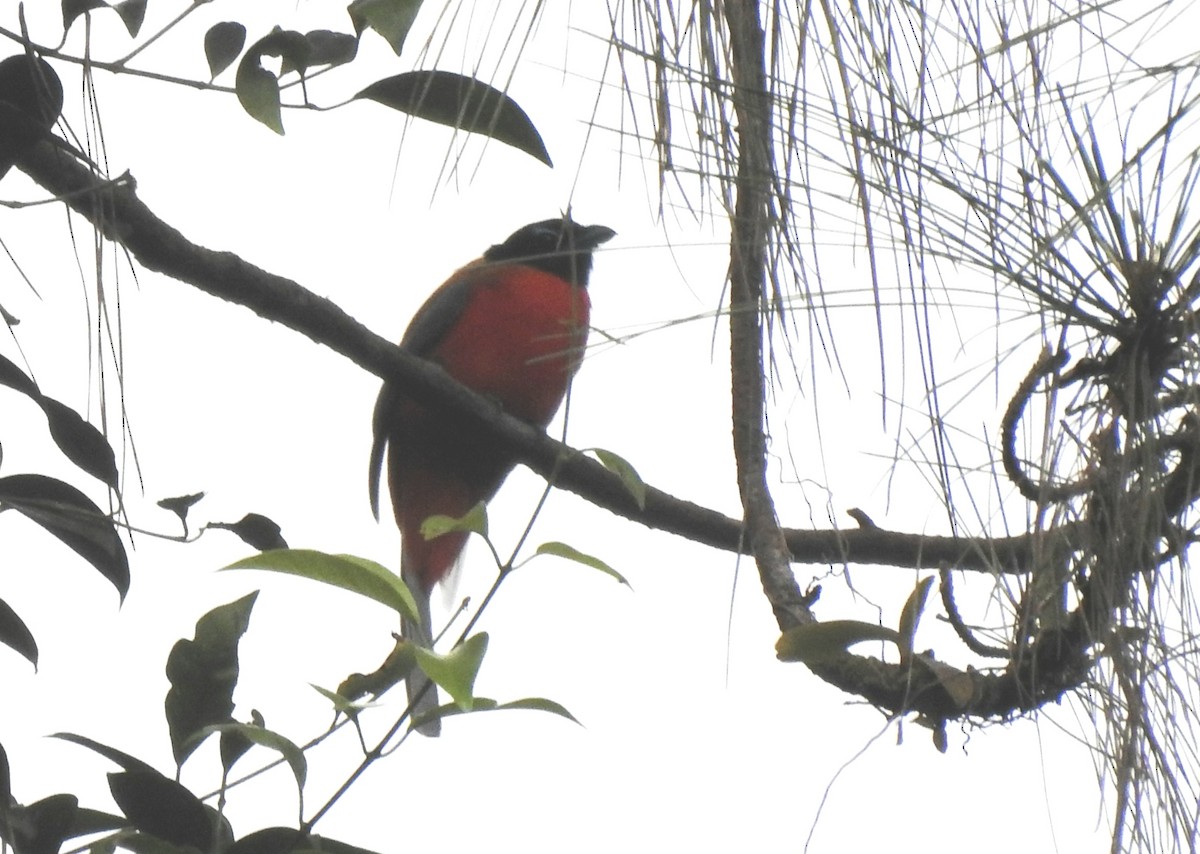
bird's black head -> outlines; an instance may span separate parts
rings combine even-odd
[[[518,262],[560,277],[581,287],[586,287],[592,264],[592,253],[597,247],[615,236],[615,231],[603,225],[582,226],[566,216],[526,225],[515,232],[502,243],[490,247],[483,256],[487,262]]]

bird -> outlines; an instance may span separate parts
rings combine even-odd
[[[399,345],[402,350],[440,365],[456,381],[499,404],[507,413],[544,430],[553,419],[582,360],[589,329],[590,301],[587,288],[595,250],[617,233],[604,225],[579,225],[568,215],[525,225],[452,274],[415,313]],[[460,422],[455,415],[417,401],[385,381],[374,407],[369,477],[371,508],[377,520],[385,452],[389,493],[401,540],[401,576],[417,602],[420,625],[402,619],[402,637],[426,647],[432,645],[430,602],[433,588],[452,571],[465,545],[468,532],[454,531],[426,541],[419,529],[432,514],[460,518],[480,502],[490,501],[518,461],[511,451]],[[437,688],[415,671],[407,679],[410,714],[415,718],[438,708]],[[424,736],[440,735],[440,719],[433,718],[416,727]]]

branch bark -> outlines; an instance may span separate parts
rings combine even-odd
[[[768,188],[772,185],[772,110],[766,83],[765,51],[766,39],[761,22],[759,0],[729,0],[723,6],[730,37],[731,74],[733,81],[732,101],[737,121],[735,204],[731,224],[729,282],[730,286],[731,376],[733,441],[747,536],[765,592],[781,631],[815,619],[792,571],[788,545],[777,517],[767,478],[767,450],[765,410],[766,374],[763,358],[764,295],[767,291],[766,257],[769,228]]]
[[[522,462],[554,484],[620,516],[718,549],[755,554],[779,622],[784,628],[814,619],[795,581],[792,564],[871,564],[913,568],[973,570],[990,574],[1022,574],[1059,565],[1087,544],[1088,530],[1081,522],[1003,539],[941,537],[888,531],[868,521],[851,530],[795,530],[778,526],[761,466],[753,463],[738,474],[741,487],[758,506],[752,526],[649,486],[641,509],[618,478],[595,460],[504,413],[497,405],[456,383],[437,366],[414,357],[367,329],[331,302],[286,279],[252,265],[236,255],[200,247],[158,217],[138,198],[133,178],[101,179],[61,147],[44,142],[22,154],[16,165],[94,225],[106,237],[124,246],[141,265],[284,325],[341,354],[364,369],[399,386],[423,402],[450,409],[515,450]],[[964,702],[960,686],[951,691],[944,671],[895,665],[849,653],[808,666],[825,681],[893,713],[915,711],[931,722],[966,716],[1000,716],[1039,705],[1075,687],[1089,669],[1085,635],[1050,638],[1002,674],[967,673],[957,680],[969,679],[971,698]],[[764,452],[765,436],[752,404],[748,422],[736,421],[737,438],[752,455]],[[744,372],[761,361],[761,316],[756,312],[733,312],[753,319],[745,331],[759,347],[742,353]],[[1195,496],[1194,453],[1177,479],[1187,483],[1175,491]],[[757,279],[753,263],[737,272],[744,295]],[[761,247],[761,234],[742,238]]]
[[[284,325],[333,350],[377,376],[395,383],[422,401],[451,408],[512,447],[533,471],[604,509],[643,524],[720,550],[748,552],[741,521],[649,486],[644,509],[639,509],[619,479],[596,461],[534,429],[453,381],[439,367],[411,356],[362,325],[331,302],[285,278],[256,267],[235,255],[198,246],[157,216],[139,199],[132,177],[104,180],[61,150],[46,142],[25,152],[17,165],[39,184],[78,212],[110,239],[125,247],[141,265],[229,302],[249,308],[263,318]],[[905,567],[948,567],[1000,574],[1027,572],[1040,554],[1070,546],[1071,528],[1003,538],[965,538],[901,533],[874,527],[848,530],[782,530],[792,561],[809,564],[869,564]]]

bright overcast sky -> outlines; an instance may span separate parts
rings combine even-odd
[[[441,740],[414,738],[364,776],[317,832],[377,851],[801,851],[812,831],[811,851],[1101,851],[1108,844],[1091,756],[1058,726],[1075,727],[1069,707],[1036,721],[951,733],[948,754],[938,754],[924,728],[896,725],[773,655],[777,630],[751,564],[611,516],[566,493],[553,493],[530,541],[561,540],[604,559],[630,580],[632,591],[593,571],[545,557],[514,574],[481,621],[492,642],[477,690],[500,701],[542,695],[564,704],[584,726],[529,711],[448,720]],[[453,270],[521,225],[573,207],[576,220],[613,226],[619,236],[599,251],[592,281],[596,345],[574,385],[568,442],[618,451],[654,486],[735,515],[724,324],[711,318],[723,300],[723,224],[668,209],[665,232],[655,224],[655,174],[616,133],[621,93],[609,85],[587,127],[605,60],[604,17],[571,3],[575,29],[564,46],[564,3],[548,12],[508,88],[542,132],[557,169],[496,144],[469,143],[455,175],[440,175],[451,133],[418,122],[401,138],[402,118],[370,103],[324,113],[285,112],[282,138],[247,117],[233,98],[98,72],[94,83],[110,172],[131,171],[148,206],[198,244],[229,251],[329,298],[382,335],[398,339],[414,309]],[[266,574],[215,572],[247,552],[238,540],[215,531],[189,547],[134,537],[132,589],[123,608],[100,577],[15,514],[1,515],[0,534],[7,545],[2,594],[31,625],[42,648],[39,674],[16,655],[0,652],[7,702],[0,704],[0,729],[20,801],[68,789],[107,810],[106,760],[40,736],[74,730],[172,771],[162,707],[165,655],[207,609],[261,588],[243,653],[237,716],[260,710],[269,726],[302,743],[329,723],[328,705],[308,684],[334,688],[349,672],[373,670],[391,648],[392,614],[352,595]],[[359,554],[396,567],[399,535],[372,519],[365,492],[371,413],[379,381],[299,335],[167,279],[129,267],[112,246],[104,246],[104,283],[111,313],[119,293],[126,404],[141,474],[125,456],[126,498],[136,526],[174,532],[172,516],[153,507],[159,498],[206,490],[193,521],[231,521],[252,510],[274,518],[293,547]],[[937,489],[915,476],[888,490],[890,435],[881,423],[873,315],[861,298],[836,314],[851,393],[819,357],[820,400],[813,398],[805,323],[794,343],[804,391],[778,400],[779,514],[787,526],[826,526],[856,505],[895,529],[944,531]],[[0,285],[3,305],[21,319],[17,339],[44,390],[98,419],[96,368],[85,370],[95,301],[91,228],[75,217],[73,244],[61,206],[0,212],[0,233],[39,291],[39,299],[7,267]],[[918,577],[909,571],[852,569],[858,599],[829,577],[817,614],[891,622]],[[90,489],[51,446],[36,408],[5,392],[4,472],[45,471]],[[202,32],[224,16],[248,16],[245,4],[213,3],[136,65],[203,79]],[[283,770],[230,796],[229,814],[239,836],[265,824],[294,822],[295,792]],[[541,481],[518,470],[490,508],[493,539],[506,555],[536,503]],[[310,756],[309,812],[324,799],[358,758],[355,736],[347,730]],[[327,104],[412,65],[369,34],[370,63],[357,61],[345,80],[312,89]],[[995,308],[963,312],[952,332],[964,366],[983,365],[995,347]],[[470,547],[457,589],[434,605],[448,615],[465,595],[478,604],[494,575],[486,548]],[[261,3],[260,34],[273,22],[300,30],[346,23],[317,4]],[[834,256],[823,280],[863,290],[870,277],[863,252]],[[114,14],[94,16],[95,56],[118,57],[128,42]],[[26,9],[33,39],[55,44],[61,24],[54,3]],[[86,126],[78,68],[59,63],[72,128]],[[217,777],[211,746],[185,766],[184,783],[204,793]],[[42,192],[14,173],[0,185],[3,199],[40,199]],[[380,734],[403,706],[400,690],[366,720]],[[983,391],[974,425],[996,425],[997,398]],[[149,3],[148,31],[174,14],[170,3]],[[470,70],[462,55],[447,50],[442,67]],[[620,346],[603,338],[661,326]],[[797,566],[802,587],[826,570]]]

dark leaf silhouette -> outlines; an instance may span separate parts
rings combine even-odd
[[[349,34],[325,30],[314,30],[306,33],[305,38],[308,42],[310,50],[309,62],[310,66],[320,66],[325,65],[334,66],[344,64],[353,60],[357,54],[358,40]]]
[[[86,835],[111,832],[129,826],[129,821],[124,817],[89,808],[79,807],[74,814],[69,836],[72,838]]]
[[[57,120],[63,105],[63,88],[60,80],[49,64],[39,58],[32,60],[23,53],[0,60],[0,179],[6,174],[23,151],[49,135],[49,131]]]
[[[72,794],[55,794],[26,806],[10,806],[7,811],[6,834],[5,838],[19,854],[58,854],[65,839],[74,835],[73,825],[78,806],[78,799]]]
[[[218,23],[209,28],[204,37],[204,49],[212,80],[228,67],[237,58],[245,44],[246,29],[243,24],[232,21]]]
[[[38,401],[47,417],[51,436],[64,455],[82,470],[96,478],[114,490],[118,488],[118,474],[114,452],[101,432],[72,409],[53,399],[43,396]]]
[[[216,522],[210,523],[207,527],[228,530],[232,532],[249,545],[261,551],[288,548],[287,543],[282,536],[280,526],[267,517],[256,513],[247,513],[239,522],[229,523]]]
[[[10,805],[12,803],[10,766],[8,762],[7,753],[0,743],[0,831],[5,838],[7,838],[6,830],[8,826],[7,816]]]
[[[400,55],[405,41],[424,0],[354,0],[347,9],[359,37],[368,27],[386,39],[396,55]]]
[[[40,391],[32,379],[14,363],[0,355],[0,384],[21,392],[35,399],[40,397]],[[4,62],[0,62],[1,67]]]
[[[288,854],[295,851],[311,850],[312,846],[307,844],[310,838],[300,830],[283,827],[272,827],[258,830],[242,838],[227,850],[226,854]]]
[[[179,846],[189,846],[200,851],[213,851],[213,824],[210,814],[201,801],[180,784],[155,771],[126,771],[108,774],[109,786],[114,800],[137,830]]]
[[[301,33],[277,28],[250,47],[240,61],[235,81],[235,87],[239,100],[246,112],[278,133],[283,134],[279,81],[275,74],[263,67],[262,56],[281,57],[282,73],[297,71],[303,74],[310,64],[312,49],[306,38]]]
[[[281,60],[280,69],[280,76],[296,71],[303,77],[308,68],[318,63],[313,60],[313,45],[305,35],[298,32],[276,28],[272,33],[250,50],[261,49],[260,55],[279,56]]]
[[[232,722],[233,702],[232,695],[239,675],[238,642],[246,630],[257,592],[213,609],[197,621],[194,639],[177,641],[168,658],[166,672],[171,685],[166,698],[165,707],[174,757],[180,766],[200,743],[190,737],[204,727]]]
[[[38,660],[38,649],[32,634],[26,625],[15,612],[4,600],[0,600],[0,642],[8,646],[19,653],[33,664],[36,670]]]
[[[375,82],[358,93],[354,98],[372,100],[407,114],[469,132],[482,134],[514,147],[552,167],[552,162],[540,136],[530,119],[518,104],[506,94],[479,80],[451,72],[433,70],[408,72]]]
[[[152,766],[122,751],[84,736],[72,733],[60,732],[52,735],[52,737],[87,748],[110,760],[127,771],[140,771],[158,773]]]
[[[256,831],[239,840],[226,850],[226,854],[293,854],[297,852],[319,851],[325,854],[376,854],[374,852],[324,837],[306,835],[294,828],[272,827]]]
[[[157,502],[158,506],[177,514],[183,526],[185,537],[188,531],[187,518],[189,510],[205,496],[204,492],[166,498]]]
[[[105,8],[107,4],[99,0],[62,0],[62,12],[64,32],[70,29],[71,24],[81,15],[96,9]]]
[[[112,7],[118,13],[131,37],[137,37],[143,22],[147,4],[147,0],[122,0]]]
[[[12,362],[0,355],[0,384],[25,394],[40,406],[47,418],[51,435],[57,445],[74,464],[115,490],[119,484],[114,452],[101,432],[69,407],[42,394],[31,378]]]
[[[123,601],[129,586],[129,567],[127,555],[114,524],[95,504],[76,488],[61,481],[41,475],[23,474],[0,478],[0,506],[8,506],[17,510],[44,528],[86,560],[116,587]]]
[[[235,727],[222,730],[220,734],[219,750],[222,766],[226,772],[230,771],[235,763],[255,744],[245,733]],[[261,728],[265,728],[265,720],[258,710],[251,710],[252,725]]]

